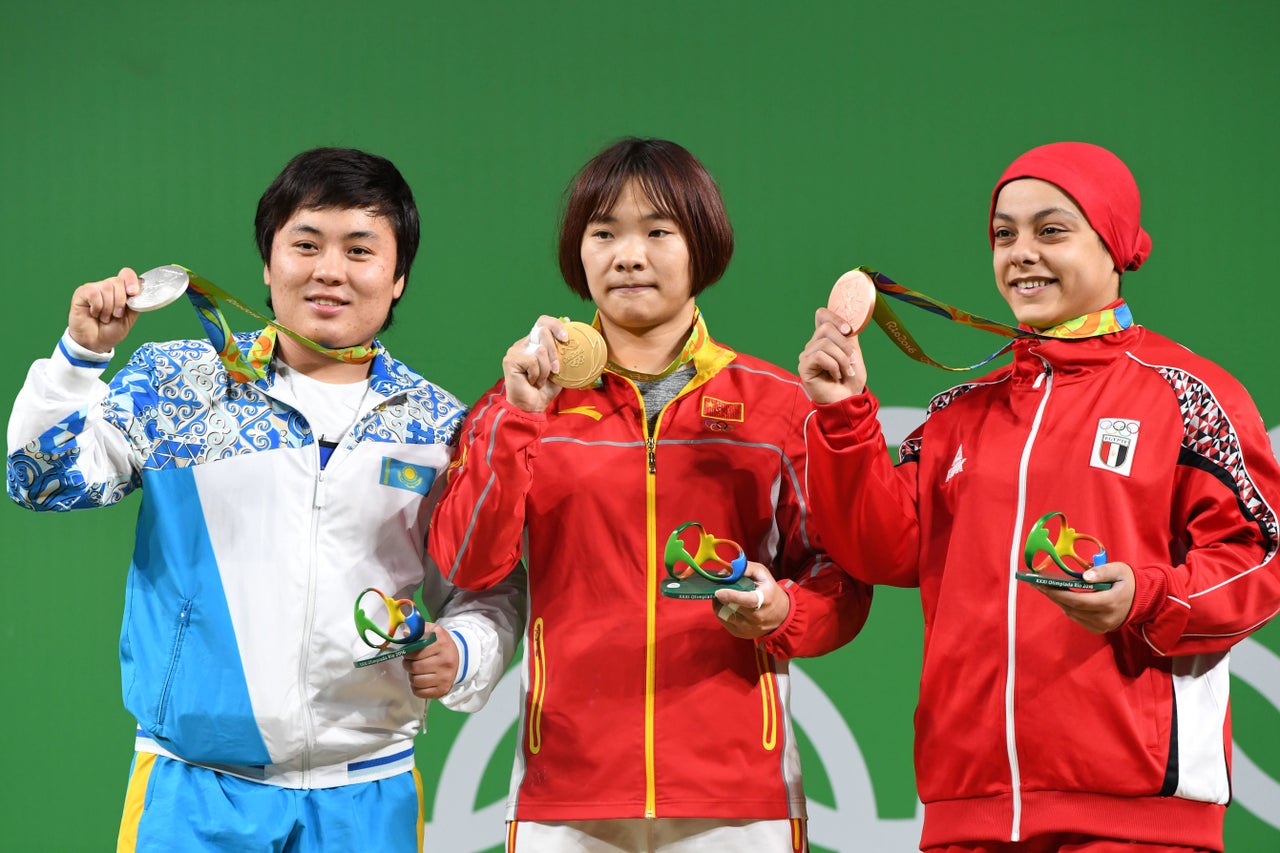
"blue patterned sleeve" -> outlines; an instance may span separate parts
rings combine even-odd
[[[16,401],[10,423],[39,424],[37,435],[16,440],[11,428],[7,466],[8,496],[21,506],[38,511],[64,511],[112,505],[141,484],[128,436],[139,404],[147,398],[149,383],[145,349],[139,350],[106,388],[96,379],[103,365],[81,364],[62,350],[34,365]]]

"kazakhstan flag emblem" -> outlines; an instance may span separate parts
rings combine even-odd
[[[433,468],[405,462],[389,457],[384,457],[381,471],[380,484],[415,492],[425,496],[428,492],[435,477],[435,472]]]

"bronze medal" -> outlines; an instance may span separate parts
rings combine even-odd
[[[592,385],[602,373],[607,359],[607,349],[604,339],[592,325],[576,321],[570,321],[564,324],[569,339],[563,343],[556,341],[560,366],[559,371],[551,375],[551,380],[561,387],[579,389]]]
[[[864,330],[872,318],[876,302],[877,292],[874,284],[869,276],[856,268],[842,275],[833,286],[829,299],[828,308],[847,322],[852,328],[852,334],[857,335]]]

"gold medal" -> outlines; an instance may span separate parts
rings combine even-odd
[[[564,343],[556,341],[560,370],[550,376],[551,381],[565,388],[579,389],[592,385],[603,372],[607,359],[607,349],[604,339],[594,327],[586,323],[574,321],[564,323],[568,338]]]
[[[828,308],[847,322],[852,328],[852,334],[859,334],[864,330],[873,316],[877,295],[876,287],[869,276],[858,268],[842,275],[833,286],[829,299]]]

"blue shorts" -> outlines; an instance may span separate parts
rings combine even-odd
[[[138,752],[133,761],[116,853],[157,853],[175,851],[310,853],[367,850],[382,853],[422,853],[423,814],[421,780],[417,769],[379,780],[318,789],[291,789],[250,781],[162,756]]]

